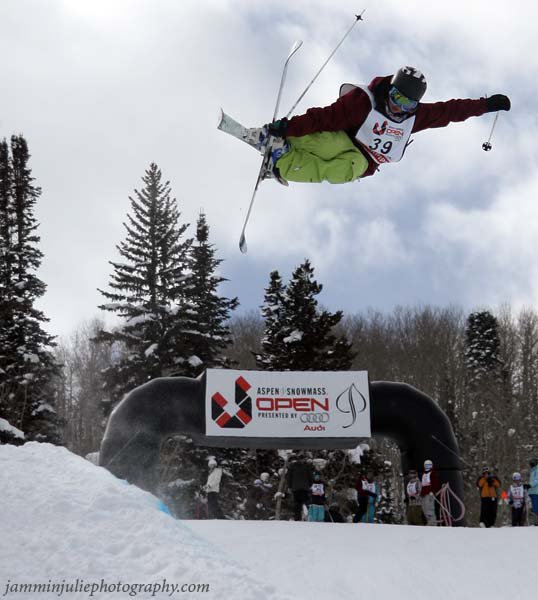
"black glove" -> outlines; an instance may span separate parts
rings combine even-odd
[[[511,107],[510,99],[506,96],[501,94],[496,94],[486,99],[488,112],[495,112],[500,110],[509,111]]]
[[[283,118],[267,125],[268,130],[270,134],[276,137],[285,137],[288,124],[288,118]]]
[[[489,487],[493,486],[494,480],[494,478],[490,476],[487,479],[487,483]]]
[[[511,506],[513,505],[513,501],[511,500],[510,499],[508,504]]]

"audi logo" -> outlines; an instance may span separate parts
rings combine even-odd
[[[330,420],[329,414],[325,413],[308,413],[304,414],[301,414],[300,419],[302,423],[326,423]]]

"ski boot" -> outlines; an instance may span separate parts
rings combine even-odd
[[[275,179],[282,185],[289,186],[288,181],[281,177],[279,170],[276,164],[283,154],[289,151],[290,147],[284,138],[273,138],[273,144],[272,146],[268,164],[262,177],[262,179]]]
[[[268,140],[268,134],[267,125],[259,128],[245,128],[241,136],[244,141],[258,150],[263,154]]]

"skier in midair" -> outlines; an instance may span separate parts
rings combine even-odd
[[[314,183],[325,181],[332,183],[345,183],[372,175],[384,164],[401,160],[413,134],[426,129],[444,127],[453,122],[461,122],[471,117],[501,110],[510,111],[511,103],[507,96],[500,94],[474,99],[455,99],[443,102],[427,103],[421,102],[427,87],[425,76],[417,68],[406,66],[399,69],[394,75],[375,77],[368,86],[345,84],[341,86],[339,99],[328,107],[308,109],[305,114],[288,119],[284,118],[262,127],[249,129],[245,140],[263,152],[268,140],[272,140],[273,146],[270,163],[263,178],[273,177],[286,186],[288,181]]]

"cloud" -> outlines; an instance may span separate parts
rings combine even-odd
[[[206,211],[213,239],[223,259],[222,272],[231,279],[225,293],[239,296],[244,309],[258,306],[270,269],[288,273],[306,257],[311,258],[328,302],[353,311],[359,302],[398,304],[418,299],[424,302],[473,303],[498,298],[538,301],[538,291],[532,283],[534,239],[532,198],[536,183],[534,92],[538,64],[533,23],[538,12],[535,3],[521,2],[495,7],[483,0],[453,2],[448,6],[416,0],[367,2],[364,22],[358,24],[296,110],[332,103],[342,82],[362,83],[411,62],[428,74],[430,101],[505,92],[512,97],[514,111],[500,115],[490,154],[480,149],[492,126],[492,114],[444,129],[420,132],[401,163],[384,167],[378,175],[356,184],[280,187],[271,181],[261,186],[248,229],[249,255],[239,255],[237,244],[261,158],[245,145],[215,130],[219,106],[249,127],[271,119],[283,61],[295,38],[305,42],[291,64],[282,100],[285,114],[351,25],[358,9],[355,1],[302,0],[265,3],[242,0],[49,0],[23,0],[0,3],[0,50],[4,57],[1,135],[23,132],[30,144],[32,173],[44,191],[37,208],[45,259],[40,274],[49,287],[41,306],[52,319],[51,330],[66,333],[80,320],[95,315],[100,298],[95,288],[105,286],[129,204],[128,199],[152,160],[170,181],[185,221],[194,223],[201,207]],[[518,232],[511,236],[507,223]]]
[[[525,178],[512,187],[503,189],[493,198],[491,204],[485,208],[468,210],[445,203],[432,206],[425,221],[428,243],[440,264],[444,263],[448,271],[457,274],[457,278],[466,286],[465,299],[472,304],[499,304],[507,301],[518,307],[536,303],[538,299],[538,266],[535,259],[536,241],[538,237],[538,174],[533,173],[529,178]],[[451,264],[446,258],[455,255],[459,256],[458,264]]]

